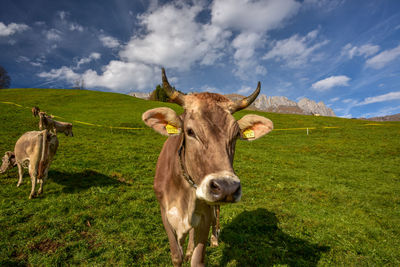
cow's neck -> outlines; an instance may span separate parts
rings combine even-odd
[[[183,133],[181,138],[182,138],[180,147],[178,150],[179,165],[181,173],[181,174],[183,177],[189,184],[192,187],[196,190],[198,187],[198,186],[186,170],[185,166],[184,166],[182,158],[184,153],[185,145],[185,138]]]

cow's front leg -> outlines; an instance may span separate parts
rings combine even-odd
[[[183,261],[183,253],[182,248],[179,243],[177,238],[176,233],[168,221],[165,210],[161,207],[161,212],[163,224],[167,234],[169,241],[171,254],[171,258],[174,266],[181,266]]]
[[[218,240],[220,228],[219,221],[220,210],[220,206],[219,205],[215,205],[214,207],[213,205],[212,227],[212,231],[211,238],[210,242],[212,247],[217,247],[218,245]]]
[[[18,169],[19,178],[18,180],[17,187],[18,187],[22,184],[23,174],[23,168],[21,164],[17,163]]]
[[[194,249],[194,229],[192,228],[189,233],[189,238],[188,245],[186,251],[185,257],[185,261],[189,261],[191,259]]]
[[[206,264],[204,263],[206,246],[212,218],[211,219],[212,213],[210,208],[210,212],[207,214],[202,216],[202,218],[197,227],[194,228],[194,249],[193,254],[191,260],[191,266],[203,266]]]

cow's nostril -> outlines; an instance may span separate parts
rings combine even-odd
[[[241,195],[241,185],[239,184],[238,188],[236,190],[233,194],[233,196],[237,197]]]
[[[215,193],[219,193],[221,190],[221,188],[219,184],[214,180],[213,179],[210,183],[210,189]]]

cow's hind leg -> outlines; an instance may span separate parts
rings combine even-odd
[[[38,192],[38,196],[39,195],[43,193],[43,185],[45,180],[47,179],[48,175],[48,168],[45,172],[44,177],[42,179],[38,179],[38,181],[40,185]]]
[[[34,198],[36,196],[35,189],[37,181],[37,176],[38,174],[36,168],[34,168],[31,164],[29,167],[29,175],[30,173],[32,187],[31,192],[29,198],[30,199]]]
[[[183,261],[183,253],[182,248],[179,243],[176,235],[166,216],[165,211],[161,207],[161,212],[163,224],[167,234],[169,240],[171,255],[172,261],[174,266],[181,266]]]
[[[17,163],[18,169],[19,178],[18,180],[17,187],[18,187],[22,184],[23,174],[23,169],[22,165]]]

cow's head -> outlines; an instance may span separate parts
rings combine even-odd
[[[64,132],[65,135],[71,137],[73,137],[74,136],[72,130],[72,124],[68,124]]]
[[[180,117],[172,109],[164,107],[152,109],[145,112],[142,117],[144,122],[158,132],[165,136],[182,135],[182,143],[181,162],[186,172],[197,185],[196,196],[210,204],[217,204],[240,201],[241,195],[241,188],[240,181],[233,169],[233,162],[236,139],[251,141],[257,139],[270,132],[273,128],[273,123],[265,117],[254,115],[247,115],[237,121],[232,115],[236,111],[246,108],[256,99],[260,91],[260,82],[255,92],[248,97],[234,102],[219,94],[211,93],[200,93],[185,95],[175,90],[169,85],[164,69],[162,69],[163,87],[166,91],[170,99],[184,108],[184,112]]]
[[[7,151],[3,157],[2,160],[2,164],[0,168],[0,173],[3,173],[10,169],[11,169],[16,166],[16,160],[14,152],[8,151]]]

